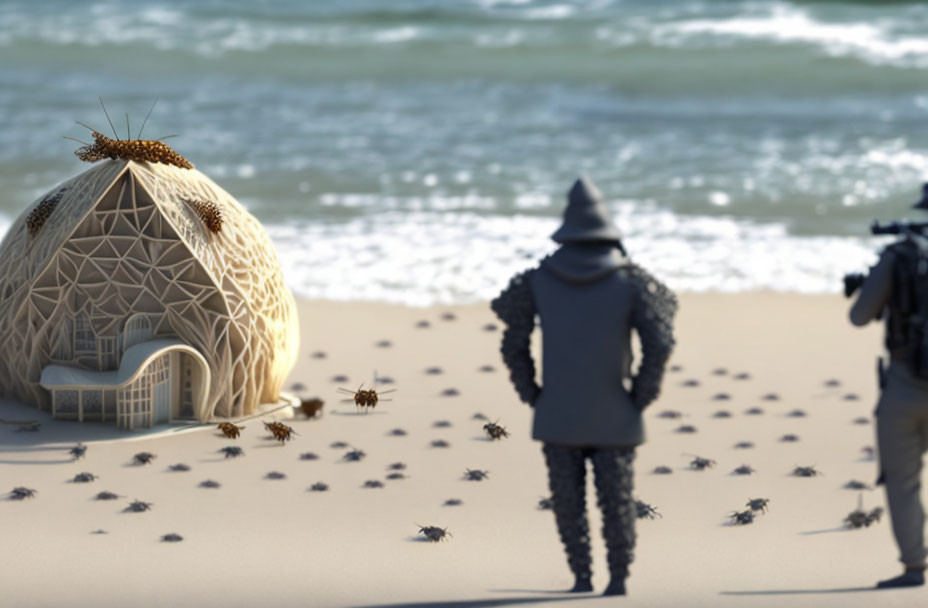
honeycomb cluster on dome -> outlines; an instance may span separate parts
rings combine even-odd
[[[218,204],[212,201],[197,199],[186,199],[185,201],[192,207],[210,232],[214,233],[218,233],[222,230],[223,220],[222,212]]]
[[[26,225],[31,237],[36,236],[57,206],[67,188],[62,188],[53,194],[48,196],[44,197],[28,215],[26,219]]]
[[[87,162],[94,162],[105,159],[134,161],[166,164],[185,169],[193,169],[194,165],[163,142],[156,140],[113,140],[98,132],[93,130],[94,143],[80,148],[74,154],[81,160]]]

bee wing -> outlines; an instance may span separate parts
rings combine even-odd
[[[357,392],[352,390],[339,387],[337,390],[345,393],[354,394]]]
[[[378,391],[378,394],[383,395],[381,394],[386,394],[397,391],[399,389],[390,389],[388,390],[382,391]]]

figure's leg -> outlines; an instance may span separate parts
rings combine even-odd
[[[585,500],[586,478],[585,458],[581,449],[544,443],[543,449],[549,476],[549,486],[552,496],[553,509],[560,537],[565,548],[569,566],[575,577],[575,586],[571,591],[579,592],[592,591],[590,562],[590,542]]]
[[[610,583],[606,590],[605,595],[624,595],[629,565],[633,561],[636,536],[635,531],[636,510],[633,497],[633,462],[635,453],[633,448],[608,448],[596,450],[592,457],[599,506],[602,513],[603,533],[607,549],[607,557],[610,573]]]
[[[881,470],[883,475],[893,532],[900,551],[900,559],[906,567],[906,572],[902,577],[881,582],[879,586],[884,587],[919,585],[924,583],[923,573],[926,563],[926,550],[924,536],[925,516],[920,496],[923,452],[928,441],[925,436],[926,429],[921,408],[928,407],[928,403],[922,403],[924,395],[914,395],[913,391],[900,388],[894,391],[888,386],[881,399],[877,417],[877,429]]]

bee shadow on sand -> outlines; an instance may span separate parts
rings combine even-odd
[[[408,542],[417,543],[431,543],[435,542],[430,540],[427,537],[419,535],[415,535],[413,536],[409,536],[404,539]],[[433,543],[435,544],[441,544],[439,543]]]
[[[367,412],[363,411],[337,410],[331,410],[330,414],[334,415],[347,416],[358,416],[360,417],[376,415],[388,415],[390,412],[376,410]]]
[[[831,528],[816,530],[802,531],[797,534],[805,536],[842,532],[848,532],[853,530],[845,526],[839,526]]]

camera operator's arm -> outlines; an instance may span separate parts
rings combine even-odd
[[[863,326],[874,320],[879,318],[888,300],[892,283],[892,277],[895,254],[887,248],[882,254],[878,263],[870,272],[860,289],[859,296],[850,311],[850,321],[857,326]]]

